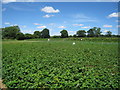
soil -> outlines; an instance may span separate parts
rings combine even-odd
[[[4,81],[2,80],[0,80],[0,89],[4,89],[3,90],[6,88],[5,84],[1,83]]]

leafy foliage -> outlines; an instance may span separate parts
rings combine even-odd
[[[2,39],[15,39],[19,40],[23,39],[21,40],[26,39],[41,38],[51,38],[49,37],[56,38],[60,38],[61,37],[61,38],[76,37],[87,37],[85,36],[90,37],[101,37],[99,36],[104,37],[102,36],[107,37],[105,36],[109,37],[113,36],[114,37],[120,37],[120,35],[112,35],[112,32],[109,31],[105,34],[107,35],[101,35],[102,31],[101,33],[101,28],[94,27],[88,30],[89,31],[81,30],[77,31],[75,35],[74,33],[73,37],[72,35],[68,35],[68,32],[69,31],[65,30],[60,31],[61,35],[61,36],[50,36],[49,33],[49,29],[46,28],[41,31],[34,31],[34,34],[31,34],[27,33],[23,35],[23,34],[24,33],[20,32],[20,28],[17,26],[10,26],[12,27],[8,27],[2,28]],[[87,32],[87,36],[86,34]]]
[[[25,38],[24,34],[22,33],[17,33],[16,38],[18,40],[24,40]]]
[[[12,26],[10,27],[2,28],[2,35],[3,37],[1,38],[8,38],[15,39],[18,32],[19,33],[20,32],[20,28],[17,26]]]
[[[41,32],[39,31],[35,31],[34,34],[34,38],[41,38]]]
[[[25,39],[32,39],[33,37],[33,35],[28,33],[25,34]]]
[[[80,37],[85,37],[86,35],[86,31],[84,30],[81,30],[77,31],[77,36]]]
[[[106,36],[110,36],[108,37],[112,36],[112,32],[111,31],[107,31]]]
[[[34,42],[30,41],[17,42],[13,41],[3,41],[3,72],[2,74],[4,82],[8,88],[118,88],[118,81],[120,77],[118,70],[118,43],[112,42],[101,42],[81,41],[76,41],[76,43],[73,47],[72,43],[73,41],[67,40],[67,38],[64,42],[62,38],[61,41],[54,41],[54,39],[49,42],[48,43],[46,38],[45,40],[39,41]]]
[[[89,37],[96,37],[100,36],[102,32],[101,31],[100,32],[101,28],[94,27],[90,29],[87,31]]]
[[[63,30],[61,31],[60,31],[62,39],[63,38],[67,38],[68,37],[68,33],[67,30]]]
[[[49,29],[46,28],[42,30],[41,34],[42,38],[49,38],[50,37],[49,33]]]

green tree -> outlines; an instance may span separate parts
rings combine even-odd
[[[101,28],[95,28],[95,36],[98,37],[100,36],[102,32],[101,33]]]
[[[50,38],[49,31],[50,30],[46,28],[42,30],[41,33],[41,37],[44,38]]]
[[[17,26],[12,26],[10,27],[6,27],[2,29],[2,32],[3,38],[10,38],[8,39],[12,38],[10,39],[15,39],[18,32],[19,33],[20,32],[20,28]]]
[[[79,37],[85,37],[86,35],[86,31],[84,30],[81,30],[77,31],[76,35]]]
[[[77,37],[75,33],[73,36],[73,37]]]
[[[24,34],[20,32],[21,33],[17,33],[16,38],[18,40],[24,40],[25,38]]]
[[[89,37],[93,37],[96,36],[96,37],[100,36],[102,32],[101,33],[101,28],[94,27],[90,29],[87,31]]]
[[[53,36],[51,37],[53,38],[60,38],[60,36],[55,35]]]
[[[35,31],[33,35],[35,39],[36,38],[41,38],[41,32],[39,31]]]
[[[32,39],[33,37],[33,35],[28,33],[25,34],[25,39]]]
[[[67,38],[68,36],[68,34],[67,30],[63,30],[59,33],[61,33],[61,37],[63,38]]]
[[[95,35],[95,30],[94,29],[90,29],[87,31],[88,35],[86,36],[90,37],[94,37]]]
[[[107,31],[106,34],[106,36],[111,37],[112,36],[112,32],[111,31]]]

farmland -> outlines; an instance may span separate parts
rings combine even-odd
[[[114,41],[107,40],[99,41],[83,39],[82,41],[75,39],[69,39],[65,38],[67,39],[51,39],[48,43],[47,39],[21,40],[22,41],[12,40],[8,40],[10,41],[4,40],[3,42],[2,63],[3,63],[2,74],[2,78],[4,81],[3,83],[9,88],[118,88],[118,81],[120,77],[120,76],[118,72],[118,44],[117,39],[112,40]],[[75,42],[75,45],[72,45],[73,42]]]

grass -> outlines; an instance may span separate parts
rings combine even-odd
[[[39,39],[19,41],[3,41],[3,77],[4,83],[7,87],[12,88],[68,88],[72,87],[77,88],[118,88],[119,73],[118,70],[118,42],[106,41],[93,41],[85,40],[81,41],[77,40],[72,40],[67,38],[65,39],[51,39],[48,43],[47,39]],[[73,41],[77,44],[73,45],[72,46]]]

